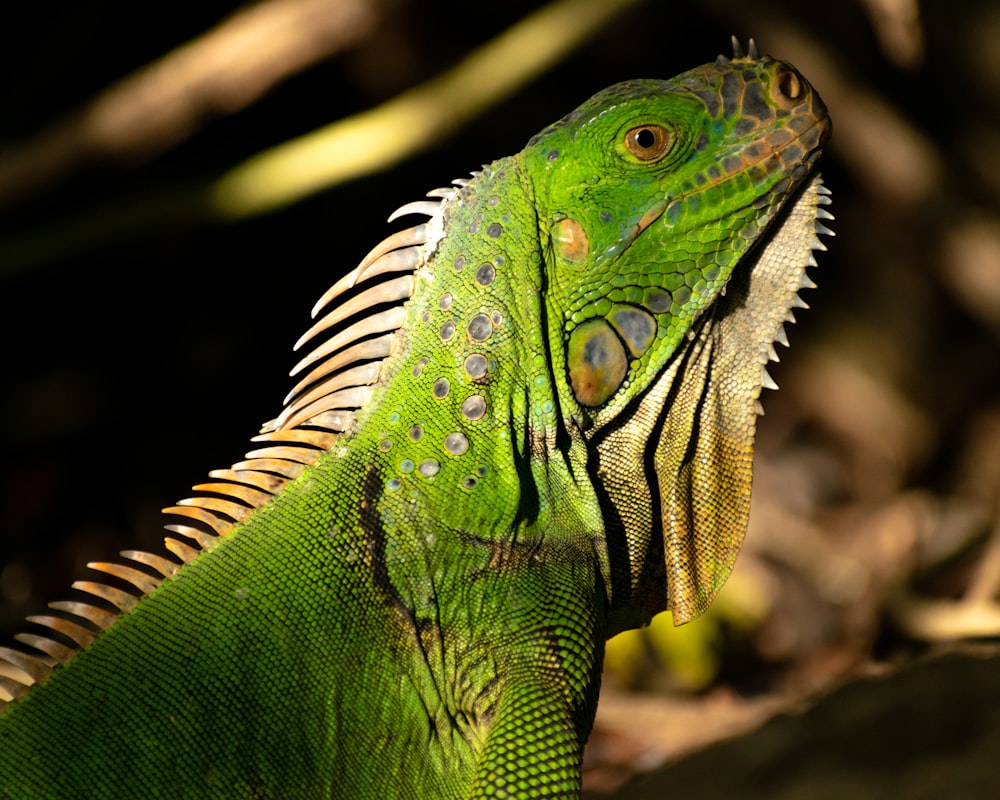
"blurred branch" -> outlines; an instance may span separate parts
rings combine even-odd
[[[83,211],[76,216],[0,241],[0,276],[6,276],[137,232],[187,222],[232,219],[273,211],[340,182],[386,168],[447,135],[551,66],[636,0],[558,0],[511,27],[448,72],[380,106],[264,152],[238,166],[211,186],[185,190],[163,191],[145,198],[131,198]],[[274,0],[278,2],[313,2],[309,0]]]
[[[965,602],[970,604],[985,603],[997,600],[1000,593],[1000,519],[996,520],[988,544],[975,572],[970,581],[963,598]]]
[[[862,4],[869,16],[872,25],[887,58],[898,66],[909,69],[919,68],[924,58],[924,33],[920,18],[920,13],[918,0],[862,0]]]
[[[9,208],[23,198],[41,192],[97,160],[145,160],[182,141],[212,117],[236,112],[254,102],[280,81],[358,40],[375,25],[380,4],[363,0],[266,0],[237,12],[213,29],[105,90],[75,115],[58,123],[27,143],[9,147],[0,154],[0,210]]]
[[[975,566],[961,599],[930,598],[917,595],[912,588],[904,587],[889,598],[888,608],[894,620],[907,635],[917,640],[937,642],[969,638],[1000,637],[1000,532],[1000,520],[995,519],[991,533],[983,551],[977,558]],[[946,550],[938,556],[949,555]],[[976,528],[970,528],[971,534]]]
[[[889,605],[893,618],[911,638],[926,641],[953,641],[965,638],[1000,637],[1000,605],[996,602],[975,602],[919,599],[910,595],[903,595]]]
[[[472,54],[448,72],[368,112],[335,123],[263,153],[232,170],[213,187],[211,195],[212,210],[225,216],[242,217],[274,210],[320,190],[373,171],[384,169],[447,135],[480,112],[497,103],[559,60],[635,0],[558,0],[521,21]]]

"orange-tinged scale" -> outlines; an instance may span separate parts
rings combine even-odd
[[[583,262],[588,256],[590,251],[590,243],[586,232],[580,223],[571,218],[566,218],[555,223],[552,227],[551,232],[554,251],[559,258],[574,264]]]
[[[664,199],[658,201],[645,212],[639,221],[637,235],[641,233],[662,216],[668,204],[666,200]]]

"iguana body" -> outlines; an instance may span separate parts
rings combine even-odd
[[[40,683],[6,681],[15,699],[0,717],[0,797],[300,797],[387,798],[576,796],[580,789],[580,758],[594,717],[605,638],[670,607],[678,623],[703,611],[729,572],[745,531],[757,397],[768,380],[763,368],[798,296],[827,198],[813,168],[830,126],[823,105],[797,72],[752,50],[666,81],[635,81],[611,87],[532,139],[525,149],[401,212],[428,214],[428,222],[390,237],[319,302],[334,309],[304,339],[317,343],[281,416],[266,426],[262,447],[170,511],[183,521],[169,528],[197,546],[169,538],[168,547],[184,564],[144,553],[126,552],[134,567],[95,565],[142,589],[142,599],[92,583],[79,586],[122,612],[62,604],[75,618],[43,618],[47,635],[18,637],[47,656],[5,650],[8,660]]]

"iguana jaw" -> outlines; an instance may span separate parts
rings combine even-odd
[[[816,234],[832,234],[823,222],[828,219],[829,194],[816,173],[774,223],[763,243],[740,265],[726,291],[707,312],[652,386],[640,397],[629,415],[629,425],[611,425],[594,435],[596,473],[611,506],[627,519],[627,542],[615,543],[609,533],[612,571],[628,575],[628,586],[613,575],[608,584],[625,596],[612,597],[612,607],[638,609],[643,622],[669,607],[677,625],[690,620],[706,609],[730,573],[743,540],[749,513],[754,435],[761,388],[777,388],[766,371],[766,362],[777,359],[773,342],[788,344],[783,324],[794,320],[794,308],[805,307],[797,292],[814,286],[805,269],[816,264],[812,251],[826,249]],[[627,620],[620,626],[631,627],[635,622]]]

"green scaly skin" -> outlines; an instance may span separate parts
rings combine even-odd
[[[185,565],[0,715],[0,797],[466,798],[579,796],[581,755],[594,718],[605,638],[670,607],[679,622],[702,611],[730,570],[746,525],[755,413],[767,351],[791,308],[814,238],[821,193],[813,169],[829,128],[825,107],[792,68],[750,51],[665,81],[635,81],[611,87],[535,137],[520,154],[494,162],[443,203],[405,305],[405,320],[368,399],[329,449],[209,549]],[[788,289],[762,288],[757,273],[790,282]]]

